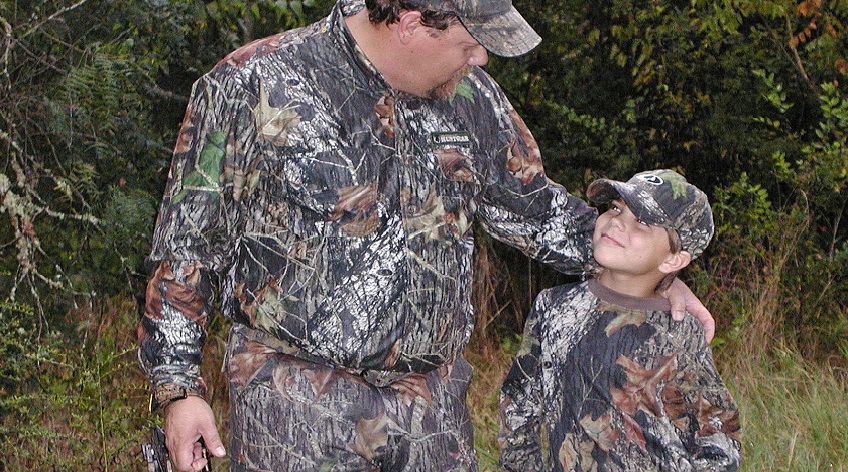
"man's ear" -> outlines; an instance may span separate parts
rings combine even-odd
[[[686,251],[680,251],[670,255],[659,267],[660,272],[666,274],[676,272],[688,266],[692,260],[692,257],[690,253]]]
[[[403,44],[408,44],[412,39],[416,31],[423,27],[420,21],[421,19],[421,12],[414,10],[409,10],[402,12],[398,20],[395,24],[396,27],[395,32],[399,41]]]

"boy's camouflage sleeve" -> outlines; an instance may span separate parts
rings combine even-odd
[[[526,321],[521,346],[502,386],[500,394],[500,427],[498,438],[501,466],[508,471],[543,471],[542,440],[541,433],[543,424],[540,358],[541,354],[539,335],[539,320],[534,306]]]

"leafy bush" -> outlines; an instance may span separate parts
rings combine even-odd
[[[174,138],[192,82],[234,47],[255,37],[303,24],[309,0],[275,1],[271,0],[190,2],[159,0],[134,0],[117,2],[102,0],[28,2],[18,0],[0,3],[0,26],[4,31],[0,67],[0,143],[6,157],[0,171],[0,239],[8,250],[0,254],[0,299],[29,303],[39,314],[60,314],[79,299],[137,291],[144,281],[143,255],[147,252],[156,208],[167,172]]]
[[[516,0],[516,5],[546,40],[531,55],[507,60],[492,57],[488,70],[498,79],[539,141],[549,175],[579,195],[595,177],[626,178],[644,168],[676,167],[712,197],[718,228],[714,244],[684,275],[718,319],[717,353],[741,401],[750,434],[749,470],[844,468],[844,426],[837,419],[844,406],[844,371],[848,360],[848,228],[844,223],[848,177],[848,61],[845,54],[847,2],[793,1],[692,2],[615,0],[586,7],[585,2]],[[143,264],[178,125],[193,81],[238,44],[324,16],[333,0],[299,1],[45,0],[0,2],[0,171],[0,444],[5,452],[0,470],[120,470],[137,468],[140,437],[152,419],[143,412],[148,388],[136,369],[134,354],[135,295],[145,283]],[[478,319],[470,355],[480,369],[472,394],[479,446],[485,467],[495,468],[491,428],[496,424],[494,391],[534,295],[541,289],[568,280],[480,234],[474,299]],[[227,324],[221,319],[212,325],[206,374],[219,423],[226,432],[226,383],[218,370]],[[812,427],[797,411],[819,420],[823,427]]]
[[[142,413],[149,390],[136,365],[133,332],[135,308],[130,304],[120,303],[108,308],[79,310],[71,314],[78,325],[72,337],[38,322],[31,307],[5,304],[0,308],[0,447],[4,451],[3,470],[138,470],[140,437],[148,420]]]

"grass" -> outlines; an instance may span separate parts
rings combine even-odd
[[[26,354],[29,348],[19,335],[27,329],[2,320],[10,331],[1,334],[18,336],[17,341],[7,340],[0,352],[4,391],[0,401],[0,472],[35,470],[145,471],[139,452],[140,444],[146,437],[149,425],[162,420],[146,411],[146,386],[135,364],[135,314],[131,303],[118,301],[108,306],[70,314],[78,321],[79,337],[74,343],[64,342],[62,337],[42,336],[39,349]],[[744,436],[743,471],[848,471],[848,375],[844,369],[811,364],[787,347],[772,347],[761,353],[763,344],[746,341],[744,329],[736,342],[726,342],[716,349],[719,366],[741,409]],[[519,343],[516,334],[503,340],[475,338],[465,354],[476,370],[469,397],[475,429],[475,440],[482,472],[497,471],[498,389]],[[226,326],[220,325],[208,344],[206,371],[222,433],[226,435],[226,392],[219,367]],[[213,470],[226,471],[227,461],[216,460]]]
[[[725,378],[739,405],[743,423],[743,470],[758,471],[848,471],[848,384],[845,370],[811,365],[790,351],[777,351],[770,361],[751,365],[743,358],[734,359],[725,369]]]
[[[499,401],[499,391],[501,383],[509,368],[513,356],[518,348],[518,342],[506,342],[501,346],[494,347],[484,342],[476,342],[467,351],[467,360],[475,367],[475,372],[468,396],[468,400],[475,429],[475,447],[477,449],[481,472],[498,470],[498,451],[496,439],[499,425],[498,405]]]
[[[743,463],[740,471],[848,471],[848,372],[842,369],[811,365],[789,350],[778,350],[770,356],[731,355],[729,346],[716,357],[724,379],[738,403],[743,425]],[[511,341],[498,348],[487,346],[472,346],[467,357],[476,370],[469,397],[475,428],[475,440],[482,472],[497,471],[497,446],[495,440],[498,428],[497,391],[517,346]],[[749,361],[753,358],[759,359],[755,364]]]

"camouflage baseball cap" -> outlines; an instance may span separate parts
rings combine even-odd
[[[638,173],[625,183],[607,179],[598,179],[590,184],[587,191],[588,199],[598,203],[606,203],[617,198],[621,198],[638,219],[648,224],[677,230],[683,244],[683,249],[691,254],[693,258],[698,257],[707,247],[714,232],[714,226],[711,208],[706,195],[677,172],[667,169],[662,169]]]
[[[514,7],[511,0],[407,0],[412,4],[424,8],[430,8],[434,10],[455,13],[472,36],[490,52],[496,55],[506,57],[513,57],[527,53],[540,43],[541,38]]]

